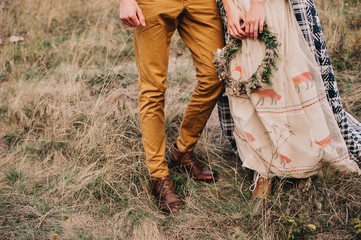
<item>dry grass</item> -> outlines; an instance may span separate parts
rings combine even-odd
[[[297,181],[276,180],[273,198],[266,201],[253,201],[248,190],[251,183],[251,173],[240,167],[241,163],[230,151],[221,136],[217,119],[213,119],[206,128],[197,149],[197,153],[202,161],[220,173],[219,181],[214,184],[197,183],[182,173],[172,173],[178,192],[186,204],[184,209],[178,216],[167,216],[159,212],[150,193],[149,176],[144,162],[145,158],[141,143],[137,109],[136,69],[133,55],[131,30],[124,27],[117,18],[117,1],[70,1],[13,0],[0,2],[0,38],[2,42],[0,49],[0,239],[200,239],[350,239],[359,237],[354,219],[361,219],[361,178],[357,176],[344,176],[326,169],[324,175],[313,179],[311,186],[301,190],[297,188]],[[355,115],[359,117],[361,112],[360,89],[360,3],[356,1],[319,1],[319,9],[330,51],[337,69],[345,106]],[[173,42],[167,95],[166,116],[166,129],[168,146],[175,140],[185,107],[195,83],[194,73],[189,53],[176,35]],[[24,36],[24,42],[11,43],[7,40],[11,35]]]

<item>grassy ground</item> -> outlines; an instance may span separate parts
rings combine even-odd
[[[72,0],[47,1],[35,0],[0,1],[0,163],[0,239],[356,239],[361,237],[357,232],[361,230],[361,178],[357,176],[345,176],[326,168],[321,176],[313,178],[310,186],[299,189],[295,180],[276,180],[272,199],[265,201],[253,201],[250,194],[251,173],[241,168],[241,163],[229,149],[222,138],[217,120],[214,116],[204,131],[196,151],[201,160],[219,173],[219,182],[212,184],[197,183],[182,173],[172,173],[177,190],[185,203],[185,209],[177,216],[166,216],[159,211],[150,192],[149,176],[144,162],[145,158],[141,143],[137,109],[137,75],[132,44],[132,31],[119,22],[116,1]],[[317,4],[345,106],[354,116],[361,117],[360,79],[361,5],[358,0],[317,0]],[[176,35],[172,42],[168,84],[166,114],[166,130],[168,147],[175,140],[185,107],[195,83],[194,71],[189,52]],[[13,43],[7,39],[13,35],[24,37],[24,41]]]

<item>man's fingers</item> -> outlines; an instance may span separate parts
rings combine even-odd
[[[133,21],[132,17],[128,16],[129,17],[124,17],[120,18],[127,26],[132,27],[136,27],[136,23]]]
[[[242,30],[240,30],[240,34],[242,37],[242,38],[246,37],[246,33]]]
[[[231,27],[230,30],[230,35],[236,38],[239,38],[235,32],[234,33],[234,28]]]
[[[138,6],[137,11],[137,16],[141,25],[144,26],[146,25],[144,16],[140,8]]]
[[[240,25],[239,25],[235,26],[235,27],[234,31],[236,35],[239,39],[243,39],[245,35],[244,31],[240,28]]]
[[[240,22],[236,22],[238,23],[234,25],[234,29],[233,29],[235,33],[239,38],[243,38],[245,34],[241,27]]]
[[[122,18],[120,19],[124,22],[123,23],[130,27],[132,27],[132,24],[126,19],[128,18]]]
[[[233,26],[231,26],[229,30],[230,31],[230,35],[238,39],[242,39],[242,36],[241,35],[237,33],[236,28]]]
[[[132,16],[129,18],[129,19],[133,26],[136,27],[140,25],[140,23],[136,15]]]
[[[243,28],[239,28],[238,31],[238,33],[242,39],[243,38],[246,37],[246,33],[241,29]]]
[[[230,36],[234,37],[234,33],[231,27],[229,25],[228,30],[228,32]]]
[[[129,22],[131,27],[136,27],[136,23],[134,22],[132,18],[128,18],[127,21]]]

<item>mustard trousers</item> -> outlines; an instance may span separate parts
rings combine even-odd
[[[168,167],[165,158],[166,145],[164,125],[164,109],[166,85],[166,79],[168,67],[170,41],[174,31],[178,30],[180,36],[191,51],[193,60],[196,67],[196,75],[198,82],[190,100],[183,119],[177,143],[179,150],[183,152],[192,152],[195,146],[223,88],[223,84],[218,79],[212,61],[214,57],[212,51],[223,47],[224,43],[220,16],[215,0],[137,0],[139,6],[142,10],[146,21],[146,26],[136,27],[134,34],[135,55],[137,67],[139,72],[139,103],[140,121],[143,143],[146,155],[146,160],[152,177],[163,177],[168,175]]]

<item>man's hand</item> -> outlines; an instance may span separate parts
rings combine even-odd
[[[238,39],[241,39],[245,37],[246,35],[246,33],[242,30],[245,26],[244,22],[245,18],[245,16],[241,10],[235,5],[232,4],[234,2],[232,1],[231,6],[226,9],[227,14],[228,30],[228,34]],[[242,21],[242,26],[241,24]]]
[[[142,11],[139,7],[135,0],[119,0],[120,7],[119,11],[120,15],[120,19],[128,26],[132,27],[145,26],[145,20]]]
[[[263,28],[265,20],[265,16],[264,1],[262,0],[252,0],[252,4],[251,7],[246,16],[245,23],[245,31],[247,35],[247,37],[249,37],[255,40],[258,38],[258,32],[261,33],[263,32]]]

